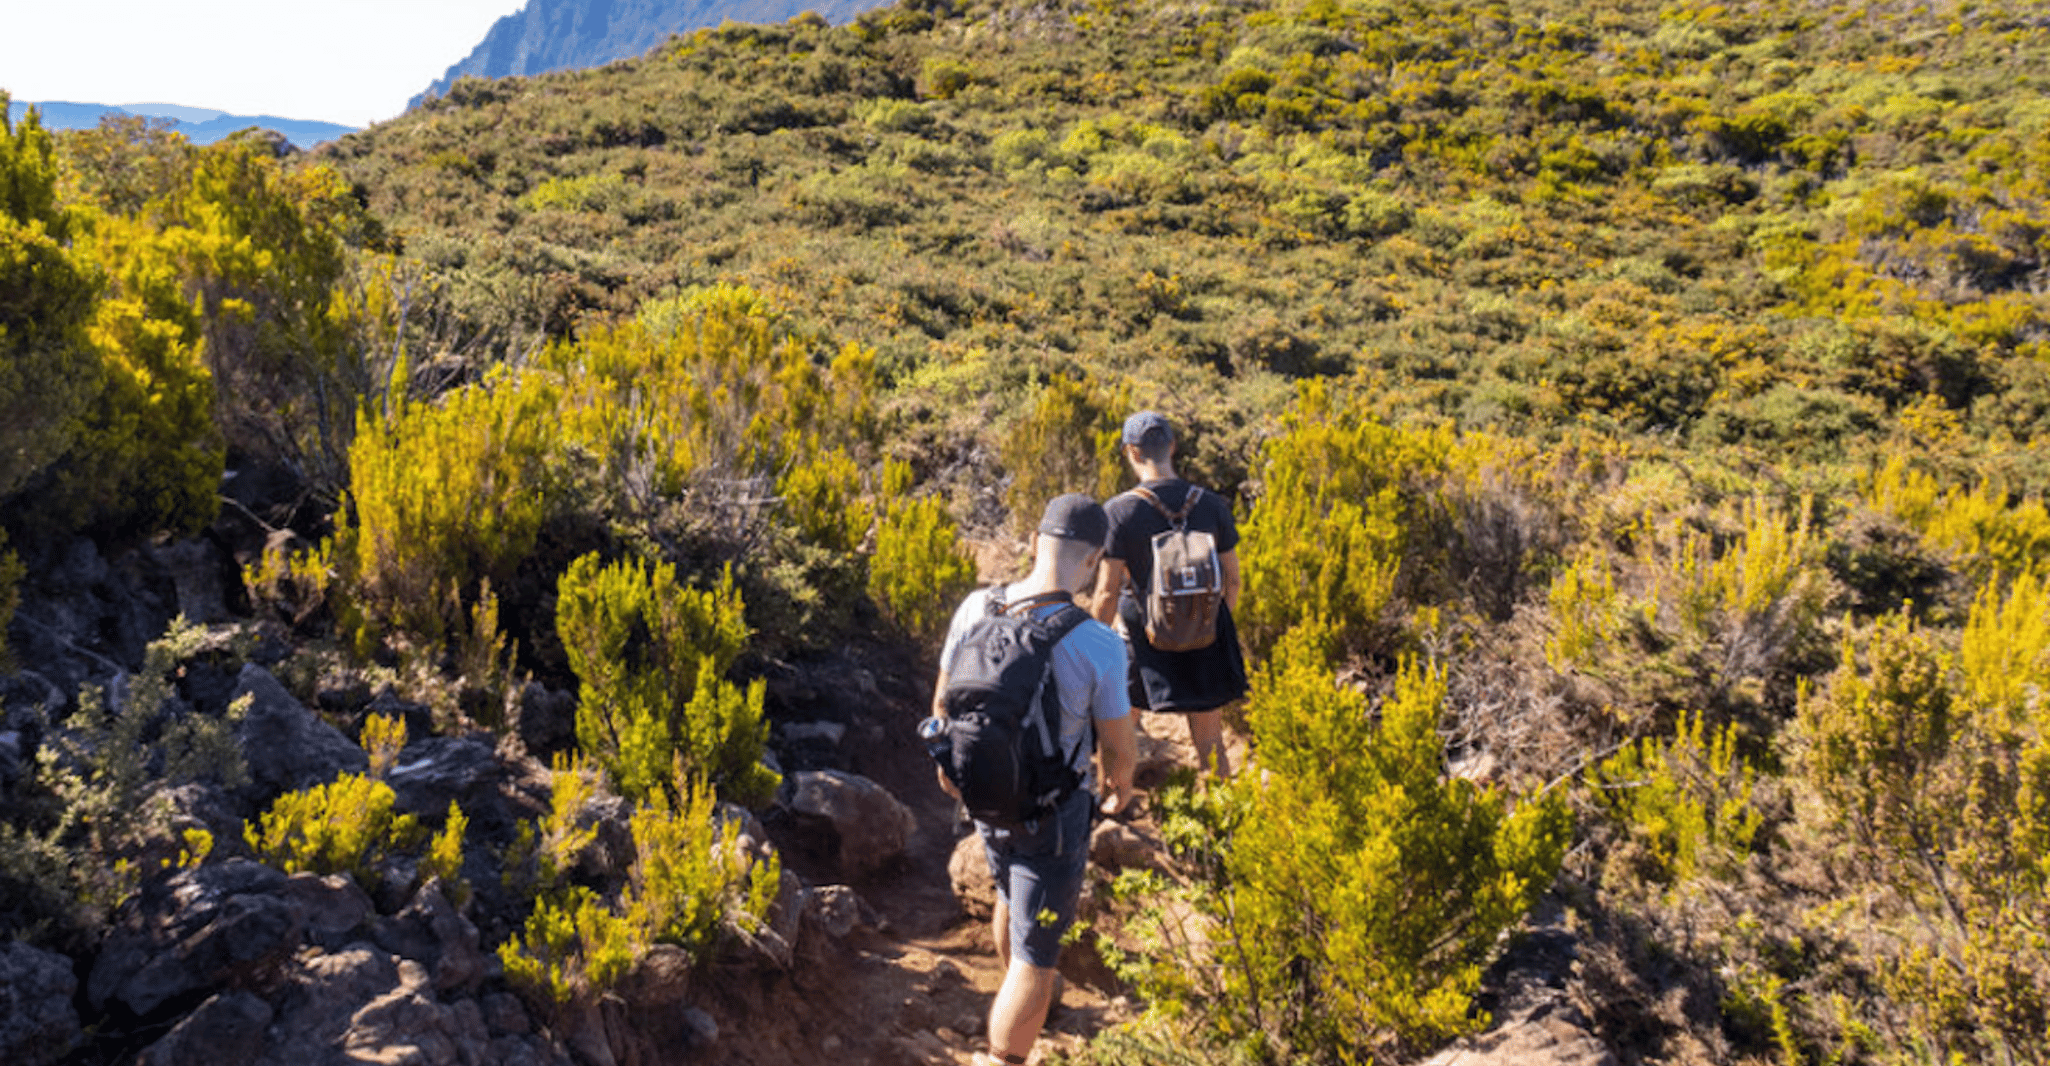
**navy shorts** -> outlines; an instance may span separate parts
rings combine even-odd
[[[1084,788],[1065,799],[1056,814],[1015,830],[976,824],[984,844],[990,872],[1000,897],[1009,909],[1009,935],[1012,957],[1039,968],[1053,968],[1058,962],[1062,939],[1075,917],[1087,861],[1094,797]]]

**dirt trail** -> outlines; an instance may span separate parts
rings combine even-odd
[[[850,883],[881,919],[827,950],[800,959],[788,975],[715,970],[705,984],[705,1005],[719,1023],[721,1035],[704,1060],[736,1066],[874,1064],[878,1066],[937,1066],[968,1063],[983,1041],[986,1012],[1002,976],[985,921],[968,915],[955,897],[946,868],[965,826],[957,826],[956,804],[936,787],[930,762],[915,741],[915,723],[928,712],[930,668],[871,649],[845,649],[873,679],[882,699],[853,711],[838,767],[878,782],[914,812],[918,826],[903,862],[864,878],[846,879],[831,858],[806,847],[800,835],[769,827],[789,867],[813,884]],[[1075,1049],[1096,1033],[1133,1016],[1133,1008],[1087,949],[1069,948],[1062,960],[1067,992],[1034,1053],[1035,1063],[1053,1048]],[[1155,720],[1150,727],[1180,734],[1179,726]]]

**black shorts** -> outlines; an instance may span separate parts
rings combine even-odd
[[[1142,608],[1136,599],[1129,596],[1120,599],[1120,618],[1132,657],[1128,686],[1133,707],[1157,712],[1182,713],[1212,710],[1244,697],[1248,689],[1248,677],[1230,609],[1220,606],[1217,641],[1209,647],[1190,651],[1173,652],[1156,650],[1147,643]]]

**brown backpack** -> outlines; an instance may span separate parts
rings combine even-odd
[[[1170,512],[1156,495],[1142,486],[1130,490],[1156,508],[1169,521],[1171,529],[1152,537],[1152,578],[1144,597],[1147,642],[1156,650],[1185,651],[1209,647],[1216,641],[1219,612],[1223,599],[1223,577],[1213,534],[1187,529],[1187,520],[1204,490],[1192,485],[1180,511]]]

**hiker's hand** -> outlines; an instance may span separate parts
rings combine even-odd
[[[935,768],[936,778],[940,788],[948,795],[957,800],[961,798],[958,790],[948,778],[943,770]]]
[[[1121,788],[1114,782],[1107,782],[1098,808],[1105,817],[1116,817],[1122,814],[1136,797],[1134,791],[1128,786]]]

